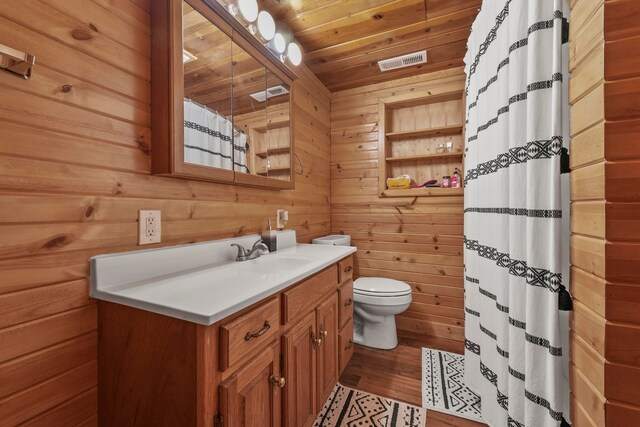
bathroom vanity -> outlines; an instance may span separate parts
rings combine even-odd
[[[235,250],[229,244],[237,242],[246,246],[258,236],[98,257],[92,259],[92,295],[99,299],[99,416],[101,425],[208,426],[307,426],[312,424],[352,354],[352,281],[354,248],[311,245],[298,245],[246,262],[234,262]]]

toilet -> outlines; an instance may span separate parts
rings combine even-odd
[[[405,311],[411,303],[411,287],[406,283],[392,279],[377,277],[361,277],[354,281],[354,342],[366,346],[379,349],[394,349],[397,345],[397,333],[395,316]],[[351,237],[347,235],[332,235],[314,239],[311,243],[341,246],[350,246]]]

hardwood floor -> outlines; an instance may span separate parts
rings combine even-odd
[[[463,343],[443,338],[429,338],[407,332],[400,331],[398,348],[390,351],[384,350],[378,350],[356,345],[353,356],[339,380],[345,386],[412,404],[421,407],[421,348],[426,347],[459,353],[463,353]],[[427,416],[427,427],[478,427],[486,425],[428,409]]]

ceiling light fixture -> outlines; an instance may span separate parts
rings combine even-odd
[[[293,42],[290,42],[287,48],[287,56],[290,62],[295,66],[297,66],[301,64],[302,60],[302,53],[300,48],[297,43]]]
[[[269,13],[265,11],[261,11],[258,15],[257,20],[257,30],[256,34],[260,40],[261,39],[263,43],[265,43],[273,39],[276,33],[276,27],[275,22],[273,18]]]
[[[286,50],[287,44],[284,36],[280,33],[276,33],[272,41],[272,45],[275,52],[279,54],[283,54]]]
[[[237,2],[228,6],[228,9],[231,15],[235,17],[239,21],[245,25],[249,24],[255,21],[258,17],[258,11],[259,13],[258,5],[256,0],[238,0]]]
[[[287,37],[280,32],[277,32],[276,24],[271,14],[266,11],[259,11],[257,0],[236,0],[236,2],[228,5],[227,8],[230,14],[239,22],[255,37],[270,50],[283,62],[288,58],[290,63],[296,66],[300,65],[302,61],[302,52],[298,44],[294,42],[287,43]]]

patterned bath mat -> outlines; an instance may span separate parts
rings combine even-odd
[[[459,354],[423,348],[422,353],[422,385],[423,389],[422,400],[422,406],[426,408],[479,422],[484,422],[481,416],[480,397],[465,386],[464,381],[464,356]]]
[[[424,427],[426,419],[426,410],[413,406],[353,389],[337,384],[325,404],[320,414],[314,423],[314,427],[362,427],[366,426],[377,427]]]

